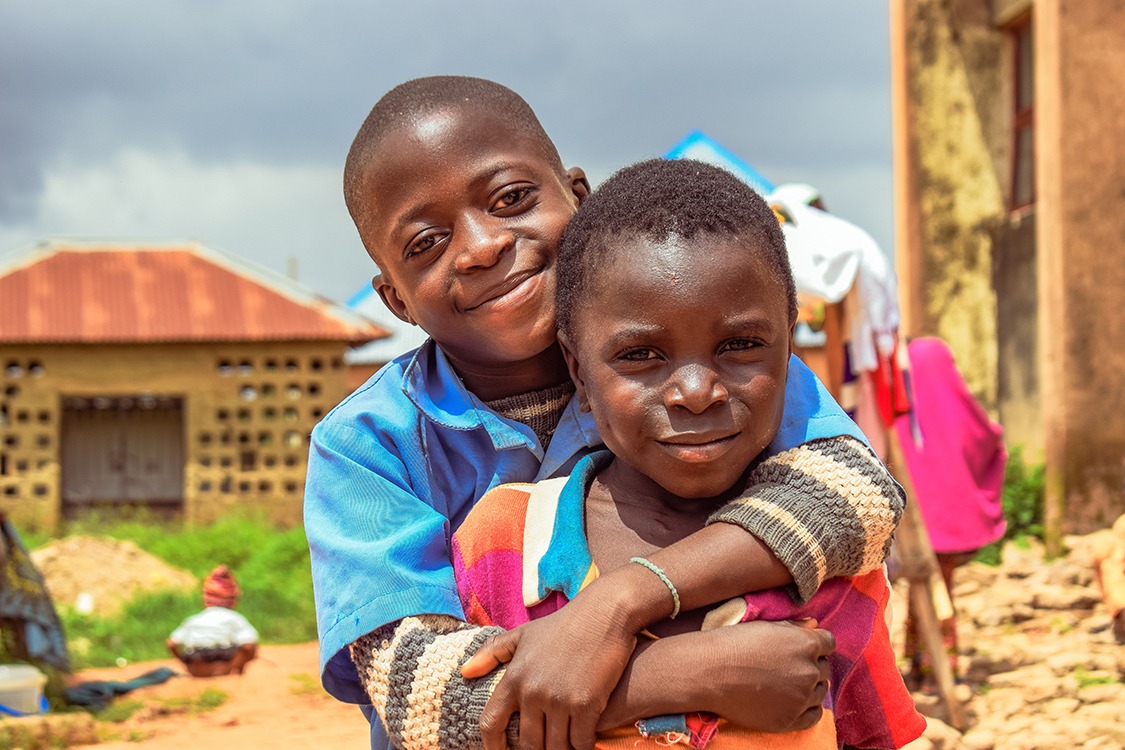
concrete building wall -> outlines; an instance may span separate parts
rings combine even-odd
[[[277,522],[293,524],[300,522],[309,433],[316,422],[348,392],[342,342],[278,342],[274,343],[115,345],[5,345],[0,361],[0,433],[0,506],[23,526],[51,529],[63,512],[60,450],[64,412],[75,409],[114,408],[145,397],[181,399],[183,406],[183,519],[190,522],[207,522],[234,508],[255,508]]]
[[[906,0],[895,9],[901,38],[897,47],[897,114],[900,141],[897,157],[909,163],[899,168],[899,195],[909,197],[899,214],[900,230],[905,235],[898,248],[907,335],[937,335],[948,341],[971,388],[990,409],[997,406],[996,302],[992,282],[993,235],[1005,218],[1008,117],[1006,96],[1011,68],[1005,36],[994,26],[990,0]]]
[[[1125,407],[1125,322],[1117,309],[1125,281],[1125,138],[1125,5],[1114,0],[1036,0],[1034,7],[1037,72],[1036,128],[1040,297],[1045,306],[1041,336],[1044,410],[1048,464],[1048,514],[1052,526],[1063,531],[1084,532],[1108,524],[1125,509],[1122,489],[1125,454],[1125,421],[1116,417]]]
[[[1125,324],[1115,307],[1125,281],[1125,138],[1125,6],[1115,0],[897,0],[891,3],[898,239],[896,248],[907,334],[937,334],[949,340],[974,390],[999,413],[1009,444],[1021,444],[1047,463],[1048,538],[1057,550],[1062,534],[1104,527],[1125,509],[1125,422],[1115,417],[1125,405]],[[1005,26],[1031,13],[1035,78],[1034,99],[1035,196],[1032,205],[1010,211],[1014,101],[1014,46]]]

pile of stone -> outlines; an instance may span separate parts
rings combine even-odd
[[[949,726],[944,702],[937,696],[914,694],[920,710],[931,719],[925,736],[908,746],[912,750],[1096,750],[1125,748],[1125,647],[1114,642],[1109,614],[1102,602],[1092,550],[1098,535],[1067,538],[1068,555],[1048,561],[1040,544],[1008,544],[998,568],[972,563],[957,570],[953,592],[958,614],[962,682],[956,690],[967,712],[967,725],[962,733]],[[895,616],[901,645],[900,615],[906,611],[905,582],[896,584]]]

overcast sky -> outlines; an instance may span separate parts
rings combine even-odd
[[[676,2],[641,0],[500,3],[481,0],[226,0],[111,1],[0,0],[0,260],[50,238],[144,241],[194,240],[285,272],[294,257],[299,280],[332,299],[347,300],[374,272],[344,208],[339,182],[344,156],[359,125],[379,95],[405,79],[439,73],[476,75],[496,80],[520,92],[535,109],[568,165],[584,166],[595,185],[620,166],[663,153],[691,130],[702,129],[775,182],[810,182],[822,190],[831,211],[864,227],[889,253],[892,240],[888,29],[886,0]]]

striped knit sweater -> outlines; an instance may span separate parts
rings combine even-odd
[[[792,572],[795,582],[790,593],[799,604],[808,600],[826,579],[868,572],[882,565],[906,498],[881,461],[863,443],[847,436],[813,441],[765,459],[750,474],[745,493],[715,512],[709,521],[736,523],[761,539]],[[446,616],[421,616],[389,624],[357,640],[350,648],[360,678],[394,745],[405,750],[482,748],[479,725],[481,712],[503,670],[479,681],[464,681],[458,669],[497,628],[471,626]]]

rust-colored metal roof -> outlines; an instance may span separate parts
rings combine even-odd
[[[388,332],[344,307],[316,295],[284,277],[194,243],[167,247],[58,242],[44,245],[0,271],[0,342],[17,343],[69,342],[97,343],[120,342],[310,340],[337,340],[360,343],[388,336]]]

